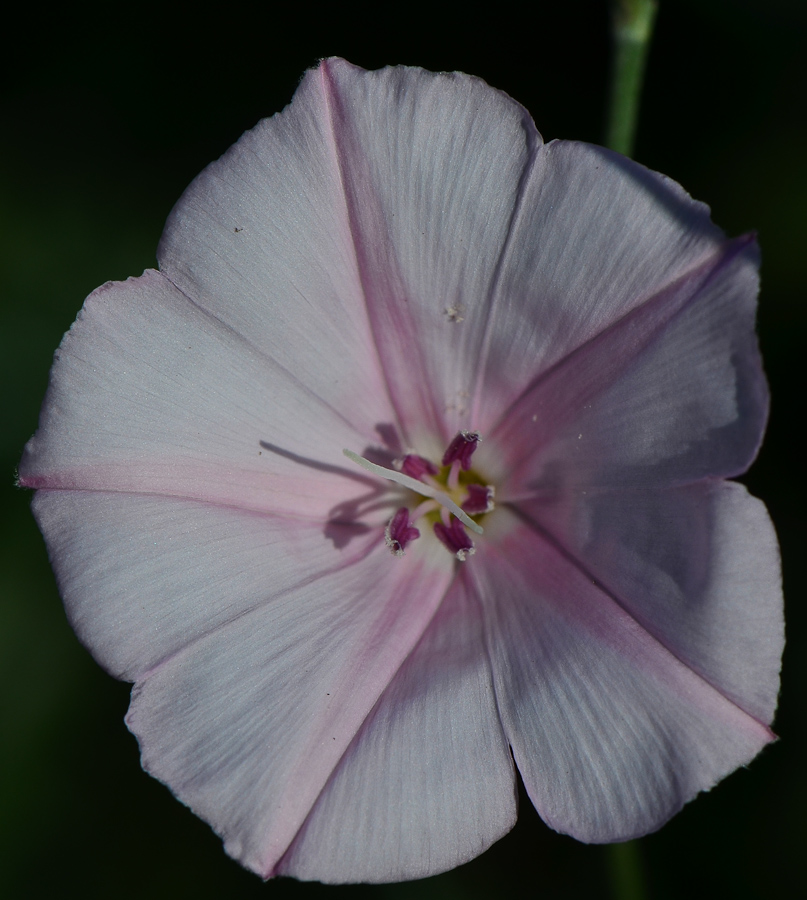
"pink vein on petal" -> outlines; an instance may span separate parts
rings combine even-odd
[[[407,355],[411,357],[413,370],[421,373],[427,371],[421,356],[421,345],[414,334],[407,316],[401,314],[406,302],[406,297],[387,297],[391,326],[378,321],[378,305],[372,297],[370,283],[373,277],[369,272],[367,253],[362,247],[367,236],[359,231],[356,198],[352,196],[344,159],[345,155],[337,136],[336,116],[339,108],[339,97],[329,69],[329,60],[323,60],[320,69],[323,94],[329,117],[329,127],[327,131],[332,140],[332,150],[345,203],[345,213],[352,240],[369,325],[388,396],[397,416],[399,426],[407,440],[407,420],[402,411],[399,398],[394,387],[394,378],[385,359],[384,347],[386,343],[384,332],[389,331],[392,341],[405,346]],[[418,392],[422,410],[428,411],[429,427],[440,433],[442,421],[432,393],[424,386],[422,377],[408,381],[404,389]],[[374,211],[379,220],[376,224],[380,226],[384,219],[379,210]],[[366,178],[363,183],[365,189],[370,190],[371,179]],[[386,260],[387,265],[392,266],[392,260]]]
[[[492,333],[491,324],[493,308],[504,268],[508,260],[511,242],[517,231],[517,226],[530,182],[540,175],[537,168],[538,155],[544,146],[541,137],[525,108],[524,113],[524,126],[529,148],[529,153],[519,183],[515,202],[506,235],[493,273],[485,307],[486,313],[479,355],[479,363],[476,370],[475,383],[472,389],[471,412],[472,427],[477,427],[480,417],[480,406],[484,393],[485,374],[491,347]]]
[[[699,298],[701,290],[726,266],[730,264],[755,242],[755,235],[746,235],[726,242],[712,253],[678,276],[674,281],[655,291],[619,318],[571,350],[532,380],[502,414],[491,433],[498,440],[507,438],[514,414],[522,404],[531,401],[554,380],[563,385],[566,368],[578,362],[585,353],[610,341],[619,342],[621,334],[632,330],[629,353],[625,353],[624,341],[619,347],[620,353],[612,353],[610,371],[600,371],[586,398],[587,403],[611,386],[641,353],[664,333],[665,328]],[[533,445],[522,441],[523,451],[520,456],[509,458],[509,466],[514,469],[536,450]],[[565,408],[566,417],[561,421],[553,417],[552,426],[556,431],[580,410],[578,406]],[[653,316],[657,309],[664,310],[661,316]],[[508,501],[503,491],[500,498],[503,503]],[[762,428],[756,446],[757,450],[762,438]],[[519,494],[517,499],[526,499],[529,495]]]
[[[338,744],[337,750],[330,762],[327,774],[307,799],[306,807],[287,830],[280,849],[270,851],[267,860],[267,871],[273,874],[310,814],[325,786],[383,693],[421,639],[436,613],[453,577],[449,575],[441,579],[432,576],[431,585],[437,585],[430,592],[431,596],[424,605],[420,616],[409,615],[403,629],[404,633],[384,654],[384,665],[379,665],[374,671],[367,689],[368,699],[361,703],[361,711],[356,710],[350,717],[350,710],[343,710],[339,717],[344,721],[347,717],[351,724]],[[390,611],[388,624],[376,626],[377,638],[368,644],[370,654],[380,651],[380,644],[389,642],[389,636],[395,629],[395,618]],[[400,579],[401,584],[417,581],[415,576]],[[356,670],[361,673],[363,666],[356,662]],[[352,697],[356,696],[359,691],[352,691]],[[406,591],[402,589],[401,594],[406,596]]]
[[[620,614],[634,623],[636,627],[678,664],[728,703],[739,711],[767,734],[770,740],[776,740],[776,735],[767,724],[745,710],[734,700],[727,696],[706,677],[683,660],[649,629],[648,625],[638,620],[619,596],[591,572],[586,565],[546,528],[533,518],[517,508],[513,508],[515,513],[530,530],[571,565],[606,598],[620,610]]]
[[[21,487],[39,490],[99,491],[112,493],[162,497],[202,502],[214,507],[235,509],[307,521],[323,521],[322,493],[321,484],[312,484],[308,497],[299,488],[299,479],[293,479],[292,490],[279,491],[280,484],[286,480],[275,474],[271,476],[272,482],[264,492],[257,490],[250,472],[244,475],[244,487],[253,487],[248,495],[239,496],[236,492],[227,497],[226,490],[239,486],[231,472],[220,473],[215,467],[182,464],[184,483],[192,482],[209,488],[217,484],[225,490],[217,496],[208,490],[194,493],[187,490],[171,490],[173,464],[167,463],[161,467],[153,463],[132,476],[130,463],[124,461],[119,464],[96,464],[71,470],[54,471],[44,475],[20,477],[19,482]],[[346,470],[335,474],[349,482],[375,488],[375,483]],[[294,503],[287,508],[279,508],[276,502],[280,493],[288,493]],[[326,501],[335,507],[351,498],[339,492]]]

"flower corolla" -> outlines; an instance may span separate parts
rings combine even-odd
[[[622,841],[657,829],[688,800],[752,758],[771,740],[783,636],[777,543],[765,507],[729,478],[745,471],[757,452],[767,416],[767,392],[754,333],[758,259],[753,236],[729,240],[677,184],[603,148],[572,142],[544,143],[522,106],[474,77],[397,67],[370,73],[333,58],[306,74],[289,108],[254,128],[192,183],[171,213],[158,250],[159,269],[94,291],[57,353],[38,431],[25,449],[19,483],[37,490],[34,502],[72,627],[103,667],[134,685],[127,723],[140,742],[143,765],[222,836],[228,853],[262,876],[374,882],[423,877],[471,859],[512,828],[516,814],[516,767],[539,814],[553,828],[589,842]]]

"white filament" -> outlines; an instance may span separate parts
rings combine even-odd
[[[425,497],[435,500],[453,514],[467,527],[478,534],[483,534],[483,528],[476,523],[446,494],[424,483],[402,473],[370,462],[357,454],[347,449],[343,449],[344,455],[364,469],[385,479],[401,485]]]

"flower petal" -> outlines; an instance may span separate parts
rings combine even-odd
[[[698,792],[709,788],[734,769],[750,761],[773,736],[767,727],[738,707],[680,661],[640,625],[619,603],[557,548],[526,525],[514,522],[500,542],[480,544],[472,573],[487,610],[487,631],[500,714],[527,790],[543,819],[552,827],[587,842],[627,840],[656,829]]]
[[[145,674],[135,686],[127,722],[139,740],[144,768],[167,785],[222,836],[228,853],[265,878],[271,876],[344,753],[383,692],[426,629],[448,587],[453,569],[438,547],[396,561],[381,543],[359,562],[277,593],[271,588],[277,575],[273,553],[260,565],[257,546],[253,565],[263,572],[267,601],[198,638]],[[195,578],[186,576],[182,596],[190,600]]]
[[[157,253],[161,272],[201,307],[247,340],[254,349],[293,374],[301,384],[366,431],[389,421],[389,408],[376,349],[368,324],[354,241],[348,219],[327,101],[320,72],[308,72],[287,110],[258,124],[196,178],[176,204],[166,224]]]
[[[754,332],[758,253],[753,240],[744,238],[723,245],[706,263],[627,315],[539,378],[507,413],[484,449],[501,458],[498,464],[508,472],[500,494],[502,500],[531,493],[545,495],[604,487],[661,486],[744,472],[757,452],[766,420],[768,396]]]
[[[638,622],[677,657],[747,713],[763,723],[771,723],[776,708],[784,633],[779,553],[774,529],[763,503],[748,494],[742,484],[712,481],[664,491],[607,492],[564,498],[553,504],[536,501],[521,505],[521,511],[557,543]]]
[[[368,400],[369,419],[356,426],[269,357],[182,295],[163,275],[149,270],[141,278],[106,285],[92,294],[58,351],[37,434],[29,442],[20,467],[20,484],[36,487],[145,492],[199,499],[237,507],[315,517],[323,524],[338,505],[374,490],[371,481],[344,463],[341,447],[363,445],[373,440],[373,422],[385,421],[377,403]],[[365,401],[366,391],[356,394],[357,410]],[[353,360],[358,373],[364,372],[360,356]],[[386,421],[394,414],[387,406]]]
[[[328,107],[330,121],[329,148],[338,162],[349,225],[370,321],[393,401],[410,442],[423,455],[439,458],[458,428],[468,426],[470,400],[499,262],[517,202],[523,171],[542,141],[526,111],[512,99],[475,78],[457,73],[434,74],[415,68],[397,67],[367,73],[340,60],[326,60],[306,84],[316,78]]]
[[[478,363],[480,389],[476,392],[476,426],[486,434],[504,409],[524,391],[523,387],[635,308],[714,256],[724,241],[724,234],[710,222],[708,206],[693,201],[677,183],[604,148],[573,142],[554,141],[540,149],[525,178],[521,198],[501,266],[484,353]]]
[[[32,507],[46,540],[71,626],[100,663],[116,677],[133,681],[190,643],[276,599],[317,584],[366,557],[382,540],[380,530],[286,518],[181,499],[137,494],[47,490],[36,493]]]
[[[343,757],[300,832],[278,867],[278,873],[328,882],[384,882],[426,877],[470,860],[512,828],[516,815],[515,775],[509,748],[501,729],[484,642],[480,607],[457,579],[424,636],[390,684]]]

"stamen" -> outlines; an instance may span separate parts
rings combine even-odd
[[[438,467],[429,460],[423,457],[413,454],[407,454],[401,462],[400,469],[403,473],[418,480],[422,480],[424,475],[432,476],[437,475],[439,471]]]
[[[459,459],[455,459],[450,468],[447,483],[448,489],[454,491],[459,486],[459,477],[461,465],[461,461]]]
[[[405,507],[401,507],[397,511],[385,529],[385,540],[387,546],[396,557],[403,557],[406,546],[412,541],[420,537],[420,531],[409,523],[409,510]]]
[[[465,512],[472,516],[492,511],[494,507],[493,499],[495,491],[494,486],[487,486],[476,484],[469,484],[467,487],[468,495],[462,506]]]
[[[412,512],[410,518],[413,523],[418,521],[423,516],[438,509],[439,505],[436,501],[428,499],[418,505]]]
[[[464,561],[475,552],[473,544],[459,520],[455,518],[447,526],[441,522],[435,523],[434,532],[438,539],[456,556],[459,561]]]
[[[431,498],[447,509],[465,525],[477,534],[483,534],[483,528],[477,524],[446,494],[403,473],[394,471],[368,461],[352,451],[343,449],[344,455],[366,470],[381,477],[407,488],[423,496]]]
[[[471,466],[471,458],[475,450],[477,445],[481,440],[480,435],[476,432],[460,431],[451,442],[443,457],[442,462],[444,466],[449,465],[458,460],[463,470],[467,471]]]

